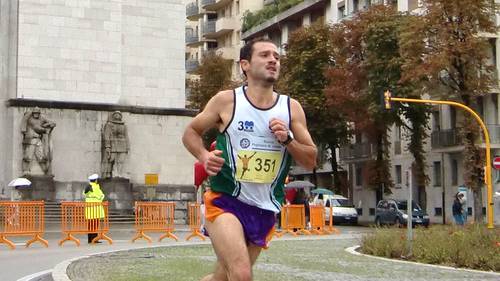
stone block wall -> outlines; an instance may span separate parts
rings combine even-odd
[[[185,8],[183,1],[173,0],[156,1],[152,0],[130,1],[100,0],[18,0],[12,2],[19,2],[19,29],[18,86],[17,97],[21,98],[63,101],[93,102],[160,107],[183,108],[185,104],[184,63],[184,28]]]

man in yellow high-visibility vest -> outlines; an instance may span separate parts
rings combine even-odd
[[[92,243],[92,240],[98,236],[97,231],[99,228],[99,220],[105,217],[104,207],[101,204],[105,196],[104,195],[97,181],[99,176],[97,174],[93,174],[88,177],[89,184],[86,188],[83,193],[85,197],[86,206],[85,209],[85,218],[87,221],[89,233],[88,234],[88,243]],[[102,243],[99,241],[95,241],[95,243]]]

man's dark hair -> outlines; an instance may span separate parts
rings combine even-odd
[[[260,38],[255,38],[245,43],[245,44],[240,50],[240,61],[243,60],[251,61],[251,59],[253,52],[253,45],[260,42],[266,42],[275,44],[273,41],[267,38],[258,37]],[[245,71],[242,70],[244,75],[246,76],[246,75]]]
[[[260,38],[255,38],[247,42],[246,43],[240,50],[240,61],[242,60],[246,60],[250,61],[253,53],[253,45],[256,43],[262,42],[266,42],[275,44],[273,41],[267,38],[266,38],[258,37]]]

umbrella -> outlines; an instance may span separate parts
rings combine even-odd
[[[17,178],[13,180],[7,185],[12,187],[23,186],[27,186],[31,185],[31,181],[25,178]]]
[[[314,187],[314,184],[308,181],[304,181],[298,180],[297,181],[293,181],[286,184],[286,188],[307,188]]]
[[[334,195],[334,192],[330,190],[323,188],[318,188],[310,191],[312,192],[310,193],[319,194],[330,195]]]

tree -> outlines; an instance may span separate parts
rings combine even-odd
[[[487,94],[493,87],[498,87],[494,73],[493,65],[488,63],[488,56],[489,42],[482,34],[489,33],[496,33],[497,29],[494,21],[495,15],[498,11],[498,4],[490,0],[423,0],[425,10],[423,14],[418,16],[412,16],[402,36],[402,52],[405,58],[403,80],[417,83],[422,91],[438,99],[453,100],[473,107],[477,107],[477,98]],[[469,115],[465,113],[462,126],[462,134],[465,147],[463,163],[465,173],[464,181],[474,194],[474,216],[476,221],[482,221],[482,199],[480,173],[484,164],[483,151],[476,145],[476,140],[479,136],[479,127]]]
[[[339,169],[336,156],[336,149],[342,144],[347,142],[349,135],[349,129],[345,118],[334,108],[329,107],[326,101],[324,90],[328,82],[325,76],[325,70],[333,65],[332,55],[332,44],[330,36],[331,30],[329,26],[322,24],[314,24],[312,26],[300,29],[295,32],[290,36],[287,47],[287,53],[282,62],[282,76],[279,82],[278,87],[281,91],[288,94],[293,98],[297,99],[303,106],[308,122],[309,129],[314,140],[318,143],[318,147],[324,147],[332,152],[330,159],[332,169],[334,186],[338,191],[341,183],[338,170]],[[324,155],[326,151],[318,154]]]
[[[189,89],[190,93],[187,98],[188,102],[187,108],[198,109],[200,112],[204,108],[207,102],[219,91],[231,88],[235,86],[237,83],[231,80],[231,61],[223,58],[220,55],[210,52],[203,57],[200,65],[196,71],[197,76],[187,80],[187,86]],[[217,130],[213,129],[209,129],[203,136],[206,147],[209,147],[210,143],[215,140]]]

